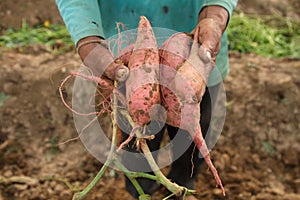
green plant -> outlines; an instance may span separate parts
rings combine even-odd
[[[62,25],[53,25],[48,23],[44,23],[44,25],[41,25],[34,28],[30,28],[26,22],[27,21],[23,21],[21,29],[17,30],[11,29],[6,30],[4,34],[0,36],[0,45],[8,48],[12,48],[26,46],[34,44],[43,44],[53,50],[57,50],[59,47],[61,51],[66,51],[70,49],[74,45],[68,32],[66,28]]]
[[[276,153],[276,149],[267,141],[264,141],[261,143],[263,148],[266,152],[272,156]]]
[[[254,16],[246,15],[241,12],[239,13],[235,12],[232,17],[228,27],[229,49],[235,51],[243,53],[248,53],[252,52],[262,56],[271,57],[287,57],[300,58],[300,31],[298,22],[294,22],[289,19],[278,16],[274,16],[261,18]]]
[[[292,20],[278,15],[266,16],[262,17],[247,15],[237,10],[232,16],[227,30],[229,41],[229,49],[235,51],[242,53],[253,53],[268,57],[285,57],[300,58],[300,35],[299,22],[292,21]],[[0,35],[0,45],[8,48],[23,47],[34,44],[43,44],[53,51],[65,52],[70,50],[74,45],[72,40],[65,26],[57,24],[51,24],[47,21],[43,24],[34,28],[30,28],[27,23],[23,21],[21,29],[17,30],[13,29],[9,29],[2,35]]]
[[[48,151],[47,152],[48,155],[49,157],[50,160],[54,154],[55,155],[57,153],[58,149],[58,142],[59,138],[58,135],[55,135],[51,137],[50,142],[50,146]]]
[[[6,148],[5,153],[6,154],[17,153],[21,153],[22,151],[21,147],[14,145],[16,146],[10,146]]]
[[[10,98],[10,96],[5,94],[2,92],[0,92],[0,107],[2,107],[3,106],[5,101]]]

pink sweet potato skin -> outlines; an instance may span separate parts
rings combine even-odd
[[[177,94],[177,89],[175,86],[175,78],[179,70],[186,64],[190,54],[190,51],[193,40],[191,36],[185,33],[176,33],[169,38],[159,49],[160,59],[160,76],[162,105],[164,106],[167,112],[167,119],[166,123],[173,126],[181,128],[188,131],[193,137],[198,134],[194,133],[202,133],[199,125],[200,117],[200,108],[199,103],[189,104],[191,103],[184,103],[184,99],[180,98]],[[188,82],[188,80],[182,79],[182,82]]]
[[[134,46],[131,56],[130,55],[128,66],[130,70],[130,74],[126,82],[126,96],[128,109],[131,116],[134,122],[139,126],[143,126],[150,122],[150,110],[152,106],[156,104],[160,104],[160,93],[158,81],[159,69],[159,57],[158,50],[155,37],[151,26],[149,22],[146,17],[142,16],[139,23],[137,39]]]
[[[160,76],[162,105],[164,106],[167,112],[167,124],[185,129],[191,133],[195,132],[200,119],[200,108],[199,104],[205,89],[205,83],[201,75],[201,70],[196,70],[194,64],[198,65],[200,69],[204,67],[198,60],[197,52],[190,52],[195,43],[193,40],[192,36],[185,33],[176,33],[169,38],[159,49],[160,59]],[[194,59],[196,63],[193,63]]]
[[[206,67],[204,63],[200,58],[198,54],[199,45],[197,42],[193,42],[192,46],[191,47],[191,52],[188,59],[177,69],[177,73],[175,79],[175,86],[177,94],[186,102],[191,103],[195,103],[200,102],[205,91],[206,85]]]
[[[167,114],[167,118],[166,123],[171,126],[178,127],[189,132],[199,150],[208,166],[210,168],[217,183],[221,188],[224,195],[225,193],[221,180],[216,169],[211,161],[209,152],[202,134],[200,124],[200,104],[205,88],[205,81],[202,77],[204,64],[197,61],[199,61],[198,55],[191,51],[199,50],[194,48],[195,42],[190,43],[192,40],[190,36],[177,33],[164,43],[160,49],[160,76],[162,105],[165,107]],[[193,64],[199,65],[197,70]],[[196,60],[196,64],[192,62]]]
[[[173,35],[161,46],[159,50],[160,60],[160,74],[161,94],[162,104],[165,108],[167,113],[167,124],[179,127],[181,119],[181,103],[175,91],[176,91],[175,84],[174,80],[178,69],[187,59],[189,55],[190,51],[190,47],[192,42],[192,38],[188,34],[179,32]]]
[[[118,57],[122,62],[125,66],[128,66],[130,58],[130,57],[132,54],[134,46],[134,44],[131,44],[127,46],[120,52],[120,56]]]

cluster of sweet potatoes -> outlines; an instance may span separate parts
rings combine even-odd
[[[151,121],[150,116],[150,111],[153,105],[160,104],[165,108],[166,114],[166,124],[177,127],[188,131],[212,172],[218,184],[224,193],[223,186],[216,170],[211,161],[209,152],[202,134],[200,124],[200,102],[205,91],[208,75],[207,71],[212,69],[205,69],[204,64],[198,55],[199,43],[195,32],[195,37],[185,33],[177,33],[173,35],[158,48],[152,28],[148,20],[142,16],[138,26],[137,38],[134,44],[127,48],[119,58],[129,68],[130,72],[129,76],[125,83],[126,89],[126,101],[128,112],[137,126],[141,127],[145,126]],[[161,120],[158,115],[156,119]]]
[[[211,170],[217,183],[225,194],[221,181],[215,168],[210,158],[210,154],[202,134],[200,124],[200,103],[205,90],[209,73],[213,68],[209,65],[205,65],[198,55],[200,45],[196,31],[193,36],[185,33],[177,33],[168,38],[159,48],[152,28],[146,17],[141,16],[138,26],[137,35],[135,43],[126,47],[120,54],[114,63],[127,66],[129,70],[129,75],[125,83],[126,92],[124,100],[122,102],[127,109],[131,117],[135,124],[129,138],[119,146],[119,150],[123,147],[133,138],[135,129],[146,127],[152,119],[163,121],[167,124],[185,130],[190,134],[208,166]],[[97,82],[102,96],[106,99],[110,98],[114,88],[113,82],[107,78],[103,77],[88,76],[75,72],[69,76],[77,76]],[[156,105],[162,105],[165,110],[165,115],[158,115],[153,117],[153,110],[150,110]]]

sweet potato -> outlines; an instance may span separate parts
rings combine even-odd
[[[192,38],[188,34],[180,32],[172,35],[159,49],[160,61],[160,82],[162,104],[166,110],[167,114],[167,124],[180,124],[181,112],[180,113],[181,103],[175,92],[175,84],[174,80],[177,72],[177,69],[185,62],[189,55],[190,51],[190,47],[192,42]]]
[[[130,57],[132,54],[134,48],[134,44],[131,44],[127,46],[120,52],[120,56],[118,57],[122,62],[125,66],[128,66]]]
[[[200,124],[200,103],[206,87],[207,78],[208,78],[204,63],[201,60],[198,55],[198,51],[199,45],[197,41],[193,41],[191,36],[183,33],[177,33],[169,38],[162,46],[159,51],[160,57],[160,78],[162,98],[162,104],[165,108],[167,113],[167,119],[166,123],[172,126],[178,127],[189,132],[194,141],[194,142],[211,170],[217,183],[221,188],[225,196],[225,192],[218,174],[214,166],[211,161],[209,152],[202,134]]]
[[[144,126],[150,122],[150,115],[149,115],[151,107],[156,104],[160,104],[160,95],[158,79],[159,63],[159,58],[158,49],[155,37],[151,26],[149,22],[145,16],[141,16],[138,28],[137,38],[131,55],[130,56],[128,65],[130,72],[128,79],[126,81],[126,96],[129,113],[136,125],[140,126]]]

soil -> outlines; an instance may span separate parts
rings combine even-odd
[[[300,199],[300,105],[300,60],[287,58],[277,59],[272,59],[250,54],[241,54],[230,52],[231,74],[225,81],[227,100],[227,113],[225,125],[221,136],[212,152],[212,158],[222,178],[227,193],[227,197],[222,197],[220,189],[215,188],[215,183],[206,165],[203,165],[196,184],[197,195],[198,199],[281,200],[295,200]],[[89,153],[79,139],[63,145],[56,145],[66,140],[78,136],[74,126],[72,114],[62,103],[58,94],[58,86],[63,78],[80,65],[80,60],[74,52],[68,52],[62,55],[55,55],[42,46],[36,45],[23,49],[7,50],[0,48],[0,92],[9,97],[4,102],[0,100],[0,200],[16,200],[72,199],[73,192],[86,186],[103,165]],[[37,1],[29,0],[21,1],[0,1],[0,14],[2,19],[0,27],[19,27],[20,17],[13,19],[14,12],[24,12],[24,17],[35,18],[46,8],[45,18],[40,18],[41,22],[49,17],[54,22],[60,21],[53,1]],[[86,198],[92,200],[100,199],[107,200],[132,199],[125,189],[123,174],[109,169],[97,185]],[[264,4],[257,1],[240,1],[239,8],[249,12],[259,14],[266,13]],[[299,17],[300,7],[298,1],[290,1],[285,8],[293,10],[281,11]],[[161,200],[166,194],[165,189],[161,189],[153,195],[153,200]],[[275,3],[287,4],[286,2],[269,0],[272,9],[279,9],[283,10],[284,6],[279,6]],[[111,125],[108,116],[104,116],[102,121],[109,130]],[[67,99],[70,100],[71,90],[66,90]],[[36,10],[29,9],[34,3]]]

